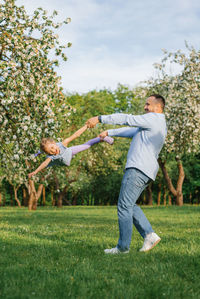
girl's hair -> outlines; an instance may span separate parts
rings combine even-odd
[[[42,138],[41,142],[40,143],[40,147],[41,151],[45,152],[45,148],[47,143],[54,143],[55,141],[51,138]]]

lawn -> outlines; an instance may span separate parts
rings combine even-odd
[[[85,298],[164,298],[200,298],[200,206],[190,206],[172,207],[142,207],[156,232],[161,236],[162,240],[153,250],[146,253],[137,252],[144,242],[136,230],[134,229],[130,253],[112,256],[104,254],[103,249],[115,246],[118,238],[118,228],[116,207],[65,207],[61,209],[51,208],[38,208],[36,212],[31,212],[24,208],[0,208],[0,298]]]

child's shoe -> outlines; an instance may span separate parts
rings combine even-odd
[[[107,136],[102,140],[110,144],[111,146],[114,142],[114,139],[111,137]]]

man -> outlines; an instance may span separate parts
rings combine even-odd
[[[128,253],[131,241],[133,224],[144,239],[144,243],[140,251],[147,251],[153,248],[162,239],[154,232],[150,223],[147,219],[140,207],[136,205],[136,202],[142,192],[148,185],[151,180],[155,180],[159,167],[157,160],[160,152],[163,146],[167,131],[165,117],[163,113],[165,104],[165,100],[160,94],[154,94],[147,98],[144,108],[146,114],[142,115],[131,115],[119,113],[110,115],[97,116],[89,119],[86,123],[89,127],[93,127],[98,123],[118,125],[127,125],[131,127],[122,127],[122,128],[105,131],[100,134],[101,137],[110,136],[128,137],[133,139],[132,140],[127,157],[127,161],[119,195],[118,204],[119,239],[116,247],[114,248],[103,250],[107,254]]]

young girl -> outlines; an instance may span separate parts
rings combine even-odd
[[[45,161],[34,171],[30,173],[29,173],[28,177],[30,178],[34,175],[35,175],[43,169],[47,167],[54,166],[63,166],[61,165],[70,166],[71,158],[76,154],[89,148],[95,144],[100,142],[101,140],[106,142],[112,145],[114,141],[114,139],[108,136],[104,138],[97,137],[88,141],[89,142],[83,143],[85,144],[69,147],[70,148],[67,147],[70,142],[78,137],[87,129],[87,125],[85,125],[68,138],[67,138],[62,142],[56,143],[53,139],[49,138],[43,138],[40,145],[41,150],[47,154],[47,157]],[[40,152],[35,155],[36,156],[42,152]]]

